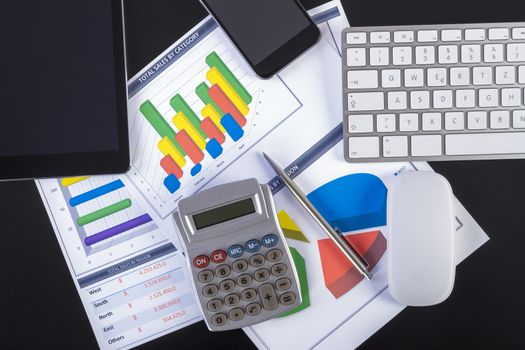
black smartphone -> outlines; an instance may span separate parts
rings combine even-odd
[[[319,40],[320,31],[301,4],[296,0],[200,0],[230,38],[258,76],[265,78],[269,78],[310,48]]]

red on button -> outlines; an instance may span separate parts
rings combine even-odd
[[[225,251],[221,250],[216,250],[210,254],[211,260],[212,262],[217,263],[221,263],[225,261],[227,257],[227,253]]]
[[[207,267],[209,264],[210,260],[207,256],[203,255],[201,255],[194,258],[193,261],[194,266],[199,269]]]

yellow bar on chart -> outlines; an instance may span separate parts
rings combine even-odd
[[[181,168],[185,166],[186,162],[185,158],[181,155],[177,149],[173,144],[168,137],[165,137],[159,142],[158,147],[164,156],[168,155],[168,153],[177,164]]]
[[[207,104],[203,109],[201,113],[205,120],[208,116],[209,117],[219,129],[222,133],[226,133],[226,131],[220,122],[221,118],[221,116],[217,111],[211,104]]]
[[[68,187],[80,182],[81,182],[89,178],[89,177],[85,176],[87,177],[79,177],[63,178],[61,181],[62,186],[64,187]]]
[[[201,136],[199,132],[189,120],[183,112],[178,112],[173,119],[174,124],[178,130],[185,130],[198,147],[203,151],[206,147],[206,143],[205,139]]]
[[[212,67],[208,72],[206,76],[212,85],[218,85],[243,115],[246,116],[249,114],[249,108],[248,106],[237,93],[226,79],[222,75],[216,67]]]

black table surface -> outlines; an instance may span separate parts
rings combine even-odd
[[[458,267],[455,287],[452,296],[445,302],[437,306],[425,308],[407,308],[361,346],[364,349],[403,348],[455,348],[459,349],[484,348],[522,348],[522,333],[525,323],[521,310],[525,307],[525,253],[525,215],[522,202],[525,197],[525,161],[507,161],[455,162],[433,163],[434,169],[448,178],[456,195],[492,239]],[[36,188],[33,182],[0,183],[0,241],[3,251],[0,255],[1,296],[0,308],[3,319],[0,330],[0,348],[19,348],[88,349],[98,347],[95,338]],[[134,73],[165,49],[205,13],[191,0],[126,0],[129,72]],[[409,0],[390,1],[342,0],[352,25],[397,23],[404,24],[416,17],[427,23],[438,23],[447,10],[448,20],[461,22],[463,17],[445,7],[425,8],[421,1]],[[242,331],[209,333],[201,322],[148,343],[142,348],[169,349],[181,348],[242,349],[254,348]],[[501,11],[494,1],[487,5],[473,0],[456,0],[457,6],[452,10],[475,8],[482,20],[496,22]],[[505,13],[525,17],[523,1],[503,0],[514,2],[514,7],[507,9]],[[324,2],[317,0],[302,1],[309,8]]]

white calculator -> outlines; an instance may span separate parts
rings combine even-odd
[[[248,326],[270,319],[295,308],[301,304],[300,286],[295,267],[284,236],[279,225],[272,196],[268,186],[259,184],[254,178],[212,188],[180,201],[178,211],[173,215],[185,246],[195,294],[200,302],[200,306],[208,328],[212,331],[230,330]]]

